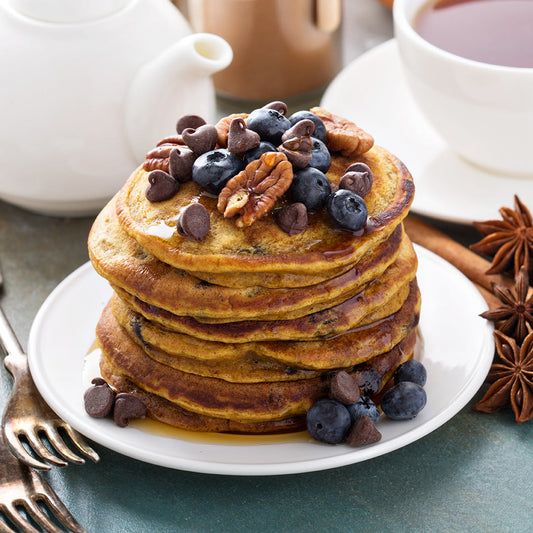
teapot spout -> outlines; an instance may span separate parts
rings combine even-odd
[[[229,44],[216,34],[196,33],[185,37],[140,69],[132,81],[126,100],[125,117],[126,132],[135,158],[138,163],[143,161],[146,153],[162,138],[175,133],[175,126],[178,118],[186,114],[196,114],[202,116],[206,122],[215,122],[215,91],[210,75],[227,67],[233,59],[233,53]]]

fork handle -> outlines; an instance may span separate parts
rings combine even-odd
[[[10,324],[2,308],[0,306],[0,342],[6,354],[4,361],[5,366],[10,372],[15,377],[26,370],[28,363],[27,357]]]

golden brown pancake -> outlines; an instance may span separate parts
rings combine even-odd
[[[362,235],[335,229],[323,212],[311,216],[306,230],[296,235],[290,236],[279,228],[274,220],[275,210],[246,228],[238,228],[232,219],[225,218],[216,209],[217,199],[208,194],[192,181],[182,184],[179,193],[172,199],[154,204],[148,201],[145,194],[148,183],[148,173],[140,168],[133,173],[117,196],[117,214],[123,228],[144,249],[165,263],[187,271],[215,273],[272,273],[309,274],[355,264],[369,251],[388,238],[408,212],[414,193],[413,181],[405,166],[385,149],[375,146],[369,152],[354,159],[334,154],[327,176],[333,184],[337,184],[350,164],[356,161],[364,162],[372,169],[374,180],[371,192],[365,197],[369,218]],[[175,230],[180,210],[192,202],[198,202],[205,206],[210,216],[211,228],[206,238],[200,242],[180,236]]]
[[[231,343],[274,340],[311,340],[315,338],[323,338],[342,333],[349,329],[364,326],[382,319],[398,311],[405,301],[409,293],[409,283],[406,283],[382,305],[362,318],[359,313],[353,313],[353,308],[357,306],[358,297],[353,297],[335,307],[290,320],[273,320],[269,321],[253,320],[234,322],[208,323],[199,321],[192,317],[174,315],[168,311],[146,303],[115,286],[115,293],[131,310],[141,315],[148,320],[169,330],[190,335],[200,339]]]
[[[418,286],[413,280],[409,297],[398,312],[373,324],[354,329],[334,337],[304,341],[269,341],[234,344],[203,340],[187,335],[171,332],[144,319],[139,315],[130,311],[118,298],[114,298],[104,315],[113,313],[114,317],[136,342],[141,345],[152,358],[164,364],[184,371],[207,376],[216,376],[229,381],[247,382],[293,380],[305,376],[295,375],[297,370],[315,370],[319,371],[348,368],[388,351],[410,333],[417,325],[420,306]],[[107,318],[111,323],[113,318]]]
[[[330,374],[314,378],[292,381],[249,383],[231,383],[220,379],[200,376],[188,373],[160,364],[149,357],[115,321],[113,315],[111,313],[102,315],[97,327],[97,338],[102,351],[102,357],[112,373],[128,379],[141,389],[158,395],[189,411],[216,418],[227,418],[244,422],[260,422],[282,419],[305,414],[311,405],[318,399],[327,395],[329,391]],[[416,331],[414,331],[388,352],[372,359],[361,368],[365,370],[358,378],[363,381],[373,378],[375,390],[371,393],[377,392],[389,379],[397,366],[412,356],[416,338]],[[353,369],[351,373],[357,374],[359,369]]]
[[[340,276],[313,286],[296,288],[267,289],[262,287],[232,288],[218,286],[195,278],[186,272],[170,267],[143,251],[120,226],[114,212],[113,202],[110,202],[96,219],[89,237],[89,248],[91,259],[97,271],[112,283],[146,302],[181,316],[194,316],[197,320],[231,322],[250,319],[271,320],[296,318],[329,308],[354,296],[368,283],[381,275],[386,268],[401,254],[403,269],[409,269],[413,277],[416,270],[416,257],[409,240],[402,232],[401,224],[396,228],[391,237],[370,254],[362,258],[361,262]],[[396,282],[389,277],[398,270],[390,269],[386,284],[390,291],[397,289]],[[404,278],[397,283],[404,284]]]

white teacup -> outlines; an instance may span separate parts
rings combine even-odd
[[[452,150],[470,162],[498,174],[533,177],[533,68],[506,67],[469,60],[445,51],[431,44],[420,36],[413,28],[413,22],[416,15],[429,0],[395,0],[393,10],[395,35],[399,48],[406,77],[413,96],[423,114]]]

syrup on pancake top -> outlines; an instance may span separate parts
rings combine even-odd
[[[133,417],[138,413],[187,430],[268,433],[303,429],[310,406],[327,398],[345,373],[357,387],[366,404],[376,397],[401,365],[413,357],[421,299],[416,282],[416,256],[402,224],[414,196],[413,180],[404,165],[352,122],[318,107],[288,117],[285,103],[275,102],[249,113],[234,114],[211,126],[195,114],[179,118],[176,135],[162,139],[95,221],[89,237],[89,253],[96,270],[116,289],[97,326],[97,340],[102,352],[100,368],[107,385],[99,380],[86,394],[87,411],[103,416],[111,414],[123,424],[129,418],[123,404],[131,400]],[[106,388],[106,407],[94,406],[105,385],[121,396],[113,406]]]

